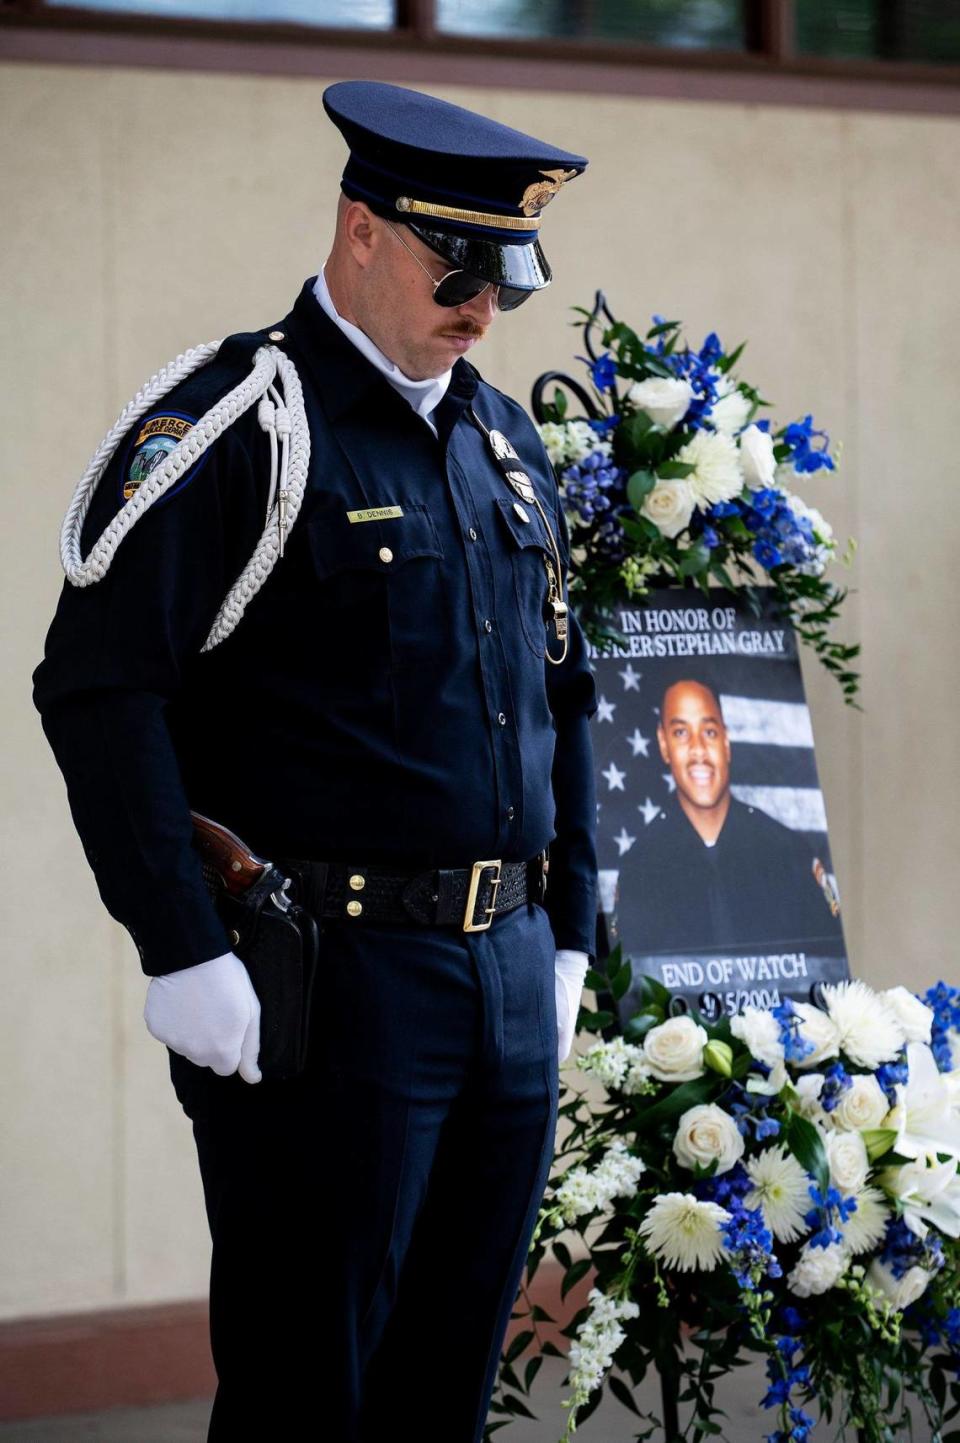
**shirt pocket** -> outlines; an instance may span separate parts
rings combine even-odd
[[[516,510],[516,502],[509,496],[496,496],[495,501],[500,520],[500,533],[506,544],[512,578],[514,598],[524,640],[535,656],[541,659],[545,657],[548,614],[549,581],[545,561],[554,555],[543,520],[533,505],[523,507],[527,520]]]
[[[319,582],[319,602],[327,636],[336,631],[340,650],[347,652],[361,670],[365,660],[380,666],[423,661],[429,652],[444,644],[440,623],[448,614],[444,550],[433,519],[425,504],[402,501],[403,515],[386,519],[351,522],[342,509],[324,511],[311,517],[307,530],[315,579]]]

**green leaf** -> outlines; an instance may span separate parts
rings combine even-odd
[[[639,411],[624,424],[624,430],[630,444],[635,448],[641,446],[644,439],[655,424],[652,419],[646,412]]]
[[[570,1289],[595,1265],[591,1256],[579,1260],[566,1270],[561,1286],[561,1298],[565,1298]]]
[[[558,387],[554,390],[553,404],[559,420],[562,420],[566,413],[567,407],[567,398],[565,393]]]
[[[646,1131],[681,1114],[689,1108],[705,1101],[717,1090],[719,1080],[714,1074],[705,1076],[682,1084],[656,1104],[640,1112],[637,1119],[637,1131]]]
[[[651,470],[637,470],[629,478],[626,485],[627,498],[633,507],[638,511],[644,499],[655,487],[657,478]]]
[[[677,461],[665,461],[657,467],[656,475],[661,479],[682,479],[696,470],[694,463],[685,463]]]
[[[829,1185],[829,1165],[823,1141],[818,1129],[809,1121],[791,1109],[788,1114],[784,1135],[786,1145],[803,1167],[817,1182],[821,1189],[825,1192]]]
[[[532,1357],[527,1363],[524,1372],[524,1383],[526,1391],[529,1394],[531,1386],[543,1362],[543,1355],[539,1354]]]
[[[621,1404],[638,1417],[643,1417],[636,1405],[630,1391],[620,1378],[612,1374],[607,1379],[609,1389],[613,1395]]]
[[[519,1333],[514,1337],[509,1346],[504,1358],[505,1363],[509,1364],[523,1352],[531,1341],[535,1338],[534,1330],[527,1330]]]
[[[691,575],[703,571],[710,563],[710,549],[698,541],[683,553],[683,558],[678,567],[679,575]]]

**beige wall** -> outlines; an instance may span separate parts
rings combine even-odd
[[[322,82],[22,65],[3,68],[0,102],[6,235],[0,255],[6,318],[1,397],[7,522],[2,543],[7,645],[3,1006],[0,1012],[4,1184],[0,1234],[0,1317],[206,1294],[208,1243],[192,1137],[169,1084],[165,1052],[141,1020],[146,983],[129,936],[105,914],[68,814],[63,784],[30,701],[30,683],[60,586],[57,534],[73,485],[110,422],[145,378],[185,347],[278,319],[326,254],[343,146],[321,107]],[[446,89],[445,96],[592,156],[591,168],[547,211],[543,235],[557,275],[550,292],[496,326],[475,361],[488,378],[527,402],[533,377],[579,350],[568,311],[602,284],[615,311],[645,330],[653,311],[685,319],[693,346],[713,327],[729,347],[748,338],[742,369],[787,420],[808,411],[845,447],[839,474],[810,481],[805,494],[860,544],[842,636],[863,639],[864,716],[843,707],[840,690],[812,658],[804,661],[835,860],[854,970],[876,984],[958,979],[953,925],[960,777],[953,750],[960,656],[956,644],[956,343],[960,281],[960,125],[952,119],[740,104]]]

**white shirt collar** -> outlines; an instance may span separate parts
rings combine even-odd
[[[334,305],[327,286],[323,267],[321,266],[312,292],[326,314],[408,402],[414,411],[424,419],[436,436],[437,430],[429,415],[445,394],[452,375],[452,367],[439,377],[420,380],[410,379],[382,352],[365,332],[339,315]]]

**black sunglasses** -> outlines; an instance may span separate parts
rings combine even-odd
[[[504,312],[516,309],[532,294],[532,290],[491,282],[478,277],[463,269],[455,269],[448,272],[438,281],[434,279],[429,270],[390,222],[384,219],[385,224],[418,263],[430,280],[433,287],[435,303],[446,308],[454,308],[463,305],[476,298],[491,284],[495,289],[497,307]]]

